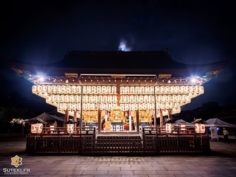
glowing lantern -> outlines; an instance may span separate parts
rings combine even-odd
[[[41,134],[43,129],[43,124],[41,123],[37,123],[35,124],[31,124],[31,133],[34,134]]]
[[[134,87],[132,87],[134,86],[130,87],[130,94],[134,94]]]
[[[72,88],[71,90],[71,86],[67,85],[69,86],[66,86],[66,92],[67,94],[71,94]]]
[[[144,95],[143,100],[144,102],[148,102],[148,96],[146,95]]]
[[[115,103],[117,102],[117,96],[112,96],[112,102]]]
[[[116,86],[112,86],[112,93],[115,94],[116,94]]]
[[[124,87],[124,94],[129,94],[129,87]]]
[[[54,85],[52,87],[52,91],[55,95],[57,93],[58,87]]]
[[[73,134],[74,130],[74,124],[67,124],[67,131],[69,134]]]
[[[97,94],[101,94],[101,86],[97,86]]]
[[[72,104],[71,105],[71,110],[76,110],[76,104],[74,103]]]
[[[161,94],[165,93],[165,87],[163,86],[160,87],[160,92]]]
[[[42,87],[43,86],[39,85],[37,87],[37,92],[40,93],[42,92]]]
[[[195,132],[198,133],[205,133],[205,124],[199,124],[197,123],[193,126],[195,126]]]
[[[83,86],[83,94],[87,94],[87,86]]]
[[[32,93],[36,94],[37,90],[37,88],[34,84],[32,87]]]
[[[96,94],[96,86],[91,86],[91,94]]]
[[[81,86],[76,86],[76,93],[79,93],[80,95],[81,91]]]
[[[69,96],[67,95],[64,96],[64,101],[67,102],[69,102]]]
[[[107,96],[103,96],[103,102],[106,103],[107,103],[108,99],[107,101]]]
[[[174,129],[174,124],[170,123],[166,123],[165,127],[166,125],[166,132],[168,133],[172,133],[173,127]]]
[[[74,86],[71,86],[71,93],[74,94],[76,93],[76,86],[72,85]]]
[[[142,103],[143,101],[143,96],[141,94],[139,97],[139,103]]]
[[[47,93],[52,93],[52,87],[53,86],[49,85],[47,87]]]
[[[155,88],[155,93],[158,94],[159,94],[160,90],[160,88],[161,87],[157,86]]]
[[[91,94],[91,86],[87,86],[87,94]]]
[[[202,94],[204,93],[204,87],[203,86],[199,86],[199,93]]]

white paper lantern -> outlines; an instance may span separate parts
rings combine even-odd
[[[112,86],[112,93],[115,94],[116,94],[116,86]]]
[[[196,123],[194,126],[195,128],[195,132],[198,133],[205,133],[205,124],[200,124]]]
[[[37,123],[35,124],[31,124],[31,133],[34,134],[41,134],[43,129],[43,124],[41,123]]]
[[[33,85],[32,88],[32,93],[36,94],[37,90],[37,86]]]
[[[168,133],[172,133],[173,127],[174,129],[174,124],[170,123],[166,123],[165,127],[166,125],[166,132]]]
[[[91,86],[86,86],[86,94],[91,94]]]

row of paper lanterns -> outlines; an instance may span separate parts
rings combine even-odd
[[[116,95],[110,96],[112,95],[107,96],[103,96],[99,95],[100,96],[94,95],[83,95],[82,98],[82,102],[85,103],[117,103],[117,97]],[[81,102],[81,96],[79,95],[51,95],[46,97],[46,102],[73,102],[71,103],[77,102]]]
[[[129,95],[121,95],[120,99],[120,103],[153,103],[155,102],[154,97],[153,95],[135,95],[137,96]],[[87,103],[117,103],[117,96],[115,95],[102,96],[100,95],[83,95],[82,98],[82,102]],[[51,102],[73,102],[71,103],[77,102],[81,102],[81,96],[79,95],[50,95],[46,97],[46,102],[50,103]],[[187,95],[159,95],[157,96],[156,97],[156,101],[159,102],[177,102],[190,103],[191,99],[191,97]]]
[[[81,86],[77,85],[47,85],[41,84],[43,85],[34,85],[32,88],[32,92],[36,94],[39,93],[45,93],[49,94],[53,93],[62,94],[81,94]],[[196,85],[192,86],[155,86],[156,94],[183,94],[196,93],[200,93],[200,94],[204,93],[204,89],[203,86]],[[117,92],[117,87],[115,86],[83,86],[83,94],[116,94]],[[154,87],[150,86],[121,86],[120,89],[120,94],[154,94]]]
[[[134,95],[127,96],[121,95],[120,99],[120,103],[150,103],[154,103],[155,101],[154,96],[152,95],[140,95],[132,96]],[[159,102],[179,102],[190,103],[191,99],[190,96],[186,95],[159,95],[157,96],[156,97],[156,101]]]
[[[150,110],[155,109],[155,104],[145,103],[143,104],[120,104],[120,109],[124,111],[127,110]],[[110,110],[118,106],[116,105],[118,104],[101,104],[89,103],[85,103],[82,105],[82,109],[85,110],[99,110],[97,109],[106,110]],[[81,104],[79,103],[58,103],[57,106],[60,110],[81,110]],[[180,103],[159,103],[159,101],[156,105],[156,108],[159,109],[179,109],[182,104]]]
[[[158,94],[180,94],[197,93],[204,93],[204,89],[203,86],[197,85],[192,85],[188,86],[155,86],[155,93]],[[154,87],[152,86],[127,86],[123,87],[124,86],[120,87],[120,93],[123,94],[154,94]]]
[[[43,85],[34,85],[32,88],[32,92],[36,94],[37,93],[45,93],[49,94],[53,93],[62,94],[81,94],[81,86],[77,85],[47,85],[41,84]],[[116,94],[117,92],[116,86],[83,86],[83,94]]]

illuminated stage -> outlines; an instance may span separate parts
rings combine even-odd
[[[167,51],[145,52],[86,52],[69,50],[68,53],[63,60],[56,63],[45,65],[35,65],[10,61],[9,62],[12,68],[21,76],[33,83],[32,92],[37,95],[45,99],[47,103],[56,107],[58,112],[65,114],[64,127],[40,126],[34,125],[34,134],[30,135],[28,143],[32,145],[27,146],[34,148],[31,141],[35,141],[32,137],[37,136],[39,143],[41,139],[49,144],[47,138],[54,137],[58,142],[60,138],[77,138],[80,143],[80,153],[85,153],[86,149],[83,149],[83,143],[87,143],[91,152],[104,152],[107,142],[111,148],[114,144],[118,147],[128,147],[135,149],[137,143],[137,152],[148,152],[147,144],[149,143],[151,151],[156,153],[158,148],[162,146],[164,142],[169,142],[170,147],[175,144],[180,145],[179,138],[187,138],[184,146],[192,150],[193,146],[205,151],[209,145],[203,146],[206,138],[203,137],[203,131],[189,130],[184,126],[177,129],[170,124],[164,125],[164,121],[163,117],[166,116],[171,120],[173,115],[181,112],[181,107],[190,103],[192,99],[204,93],[204,89],[203,84],[215,77],[224,69],[228,61],[224,61],[216,63],[196,65],[188,65],[176,62],[172,60]],[[132,147],[122,141],[128,141],[133,143]],[[160,118],[160,124],[157,125],[156,118]],[[78,140],[67,140],[72,142]],[[92,132],[91,135],[87,132]]]

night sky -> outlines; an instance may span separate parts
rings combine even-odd
[[[1,94],[5,93],[9,93],[14,90],[20,92],[22,96],[26,96],[30,99],[35,99],[31,92],[31,83],[17,76],[4,61],[10,59],[24,62],[39,63],[53,62],[62,60],[69,47],[74,50],[89,51],[117,51],[121,42],[125,43],[130,50],[135,51],[151,51],[167,49],[173,60],[184,63],[191,64],[195,64],[215,62],[229,59],[230,61],[226,69],[215,78],[204,85],[205,89],[205,94],[192,100],[192,103],[184,107],[184,109],[191,109],[201,106],[202,103],[210,101],[216,101],[223,105],[235,103],[236,95],[236,78],[236,55],[235,48],[236,34],[235,11],[233,1],[199,0],[174,1],[166,0],[140,0],[133,1],[129,0],[109,1],[90,0],[72,1],[47,1],[1,0],[0,4],[1,14],[1,51],[0,55],[1,59]]]

